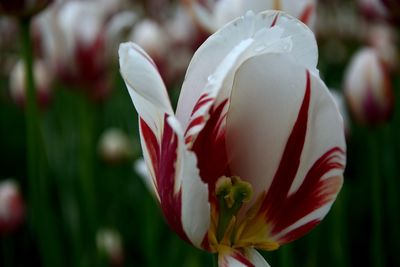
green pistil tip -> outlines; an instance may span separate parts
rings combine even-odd
[[[219,201],[219,218],[217,230],[218,234],[217,237],[219,241],[220,241],[229,223],[232,219],[239,211],[243,203],[247,202],[251,200],[253,194],[253,190],[251,184],[247,182],[241,180],[239,176],[234,176],[230,177],[222,176],[217,180],[215,188],[215,192],[217,197]]]

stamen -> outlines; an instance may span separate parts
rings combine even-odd
[[[239,176],[227,177],[224,176],[219,178],[216,184],[216,194],[218,201],[219,207],[219,211],[217,231],[217,238],[218,242],[222,241],[229,225],[231,224],[232,220],[236,220],[236,216],[243,204],[244,203],[250,201],[253,192],[251,184],[247,182],[241,180]]]

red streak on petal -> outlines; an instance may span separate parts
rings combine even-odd
[[[279,12],[278,14],[277,12],[270,26],[270,28],[274,27],[276,24],[279,16]]]
[[[150,157],[151,163],[152,166],[156,177],[158,177],[158,173],[159,153],[160,149],[159,144],[155,135],[151,129],[142,118],[139,118],[140,129],[141,133],[141,138],[143,138],[145,144]],[[158,187],[157,183],[155,187]]]
[[[286,199],[292,183],[295,177],[300,164],[300,159],[305,141],[308,118],[308,112],[310,101],[311,92],[310,83],[310,75],[308,71],[306,72],[307,78],[305,93],[302,104],[300,108],[298,117],[294,125],[285,147],[279,166],[274,176],[272,183],[262,204],[261,208],[261,212],[265,212],[269,222],[271,219],[273,222],[282,210],[282,206]]]
[[[248,267],[255,267],[255,265],[250,262],[247,258],[237,251],[235,251],[232,256],[241,263]]]
[[[344,168],[343,164],[338,161],[341,155],[344,155],[344,151],[338,147],[336,147],[329,150],[316,161],[310,169],[298,190],[289,197],[281,208],[285,213],[272,222],[274,226],[271,233],[277,233],[319,208],[332,201],[340,189],[342,182],[342,178],[339,176],[331,177],[321,180],[321,177],[333,169],[342,169]],[[301,236],[297,236],[293,238],[298,238]]]
[[[197,117],[193,119],[192,119],[185,132],[185,136],[186,136],[190,129],[203,123],[205,120],[204,116],[200,116],[198,117]]]
[[[300,16],[299,18],[304,24],[308,24],[311,16],[314,10],[314,5],[312,4],[308,4],[310,5],[307,5],[303,12]]]
[[[281,238],[280,238],[278,242],[281,244],[284,244],[289,243],[295,240],[299,237],[304,235],[312,229],[317,225],[319,224],[320,220],[313,220],[303,225],[302,226],[291,231],[285,235]]]
[[[140,121],[141,132],[150,155],[151,161],[155,171],[156,179],[156,186],[160,199],[160,203],[165,219],[171,227],[181,238],[189,243],[191,243],[183,229],[181,218],[182,218],[182,191],[174,192],[175,185],[176,167],[178,143],[178,138],[176,134],[167,122],[167,115],[165,115],[164,124],[164,129],[160,148],[154,133],[142,118]]]
[[[209,201],[215,201],[215,197],[214,193],[215,189],[215,184],[218,178],[224,175],[229,176],[230,174],[226,149],[225,144],[225,129],[221,129],[217,128],[221,125],[221,117],[224,117],[223,111],[225,106],[228,102],[228,99],[226,99],[214,109],[213,107],[210,112],[210,117],[203,129],[196,138],[192,148],[198,159],[198,167],[200,171],[200,175],[203,181],[208,184],[210,194],[209,195]]]
[[[209,102],[215,99],[213,98],[206,98],[207,94],[203,94],[199,99],[195,105],[192,111],[191,116],[204,105]]]

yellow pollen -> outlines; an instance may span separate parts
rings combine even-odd
[[[252,199],[253,191],[251,184],[242,180],[237,176],[227,177],[223,176],[218,179],[216,183],[215,190],[216,197],[218,202],[212,206],[211,220],[212,222],[209,231],[209,240],[214,251],[219,252],[225,247],[238,248],[253,247],[264,250],[270,251],[279,248],[279,243],[269,239],[270,233],[270,228],[265,219],[265,216],[259,212],[264,195],[260,196],[250,208],[247,208],[246,214],[239,214],[244,203],[248,203]]]

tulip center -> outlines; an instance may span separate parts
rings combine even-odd
[[[237,214],[244,203],[250,201],[252,197],[253,191],[251,184],[247,182],[243,181],[237,176],[229,177],[224,176],[219,178],[216,184],[216,194],[218,201],[219,209],[217,229],[217,240],[220,244],[226,234],[231,232],[236,220]]]
[[[253,189],[251,184],[242,180],[237,176],[228,177],[222,176],[217,180],[215,188],[215,193],[217,200],[218,207],[213,207],[212,219],[213,223],[211,228],[209,234],[213,249],[217,251],[227,247],[239,248],[250,247],[256,247],[265,250],[274,250],[278,248],[279,244],[269,239],[269,226],[266,222],[265,218],[262,213],[257,213],[261,198],[253,204],[242,218],[238,221],[238,215],[243,205],[251,200],[253,195]]]

